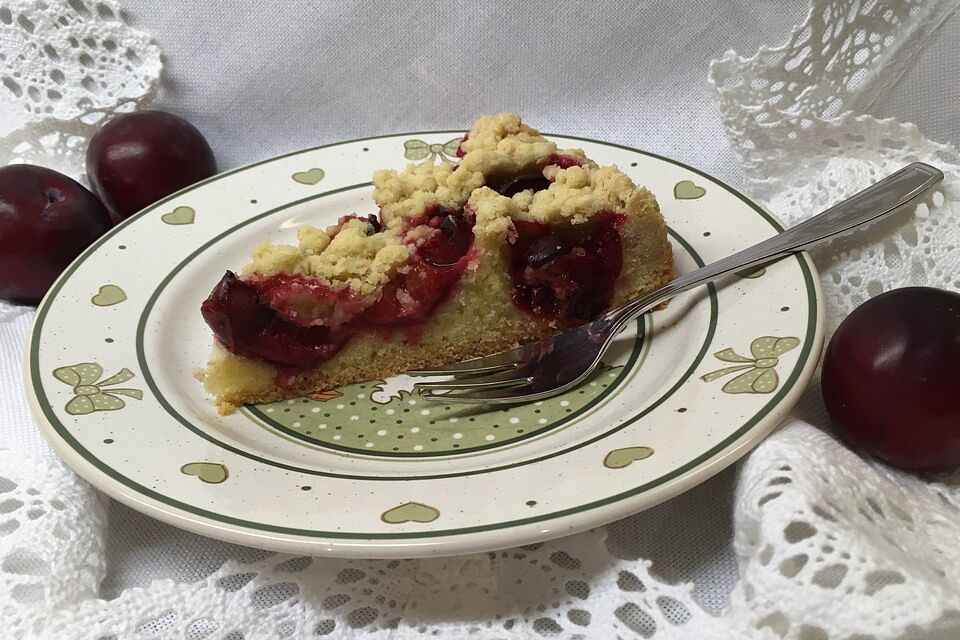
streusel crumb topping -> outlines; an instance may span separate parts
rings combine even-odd
[[[266,244],[256,248],[246,272],[264,276],[286,273],[322,278],[333,288],[349,286],[362,295],[374,292],[405,266],[413,248],[434,233],[434,229],[404,229],[433,205],[459,210],[466,205],[476,216],[474,233],[505,238],[514,218],[549,223],[583,224],[600,211],[638,212],[657,207],[653,194],[636,186],[630,178],[613,166],[599,167],[577,149],[562,150],[533,128],[523,124],[517,114],[503,113],[477,119],[461,146],[464,155],[458,165],[443,162],[408,165],[403,171],[384,170],[373,173],[374,198],[380,207],[383,230],[375,234],[366,219],[349,220],[331,233],[314,227],[302,227],[298,233],[299,246]],[[540,173],[551,182],[548,188],[539,191],[525,190],[507,197],[486,186],[516,176]]]
[[[345,221],[332,238],[326,231],[313,227],[302,227],[298,233],[299,246],[267,244],[257,247],[252,254],[252,261],[245,271],[262,276],[269,276],[281,273],[323,278],[333,289],[348,286],[361,295],[371,294],[389,281],[394,274],[406,264],[411,248],[401,242],[397,232],[372,233],[370,222],[359,219]]]
[[[545,172],[554,181],[549,188],[527,196],[529,201],[522,208],[525,213],[524,218],[549,224],[565,218],[575,225],[585,222],[599,211],[639,212],[645,206],[658,207],[654,197],[647,189],[638,188],[631,179],[614,166],[596,167],[585,167],[576,166],[564,169],[549,166]]]
[[[437,204],[452,208],[462,207],[474,191],[494,178],[541,172],[547,159],[562,155],[592,166],[580,149],[559,150],[556,144],[546,139],[535,129],[521,123],[517,114],[503,113],[478,118],[460,147],[465,153],[458,166],[445,163],[410,165],[402,172],[386,170],[376,172],[373,177],[374,198],[380,207],[387,227],[402,224],[403,220],[421,214],[425,207]]]

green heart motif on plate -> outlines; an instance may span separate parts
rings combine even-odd
[[[91,299],[92,304],[103,307],[114,305],[126,300],[126,293],[119,287],[112,284],[108,284],[100,287],[98,293],[94,295]]]
[[[676,199],[697,199],[701,197],[705,194],[705,189],[699,186],[695,185],[693,181],[689,180],[684,180],[677,183],[674,188],[674,194]]]
[[[416,502],[407,502],[384,512],[380,518],[385,522],[391,524],[400,524],[408,522],[428,523],[437,519],[441,513],[438,510],[431,506]]]
[[[161,216],[162,223],[163,222],[170,225],[183,225],[192,224],[195,219],[195,212],[193,208],[185,206],[180,206],[171,211]]]
[[[735,272],[736,275],[742,278],[749,279],[754,279],[759,278],[765,275],[766,271],[765,267],[755,268],[757,269],[748,270],[744,270]]]
[[[312,186],[320,182],[325,177],[325,172],[319,168],[311,168],[309,170],[295,173],[291,176],[293,180],[301,184]]]
[[[613,469],[619,469],[627,467],[634,462],[648,458],[654,453],[653,449],[645,446],[636,446],[617,449],[610,451],[605,457],[603,462],[604,466]]]
[[[218,484],[224,482],[229,476],[229,472],[226,466],[222,464],[209,462],[193,462],[183,465],[180,470],[183,474],[198,477],[201,481],[211,484]]]

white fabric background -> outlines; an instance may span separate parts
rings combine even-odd
[[[477,114],[512,109],[541,129],[605,139],[661,153],[699,167],[755,194],[791,223],[853,191],[914,153],[935,161],[957,157],[923,139],[960,143],[960,19],[956,2],[889,2],[913,29],[889,27],[897,38],[872,56],[842,97],[842,108],[829,114],[801,95],[787,112],[812,117],[815,132],[801,135],[795,145],[776,133],[790,117],[780,115],[762,126],[748,107],[754,97],[736,81],[751,65],[729,55],[714,67],[715,90],[706,80],[711,61],[732,49],[744,56],[787,41],[810,10],[806,2],[691,0],[635,3],[459,2],[364,2],[127,0],[125,18],[131,26],[153,36],[165,67],[155,104],[186,117],[206,134],[223,169],[292,150],[345,139],[400,131],[466,127]],[[654,637],[838,638],[958,637],[946,611],[958,606],[958,576],[923,575],[926,566],[960,567],[956,555],[926,557],[921,549],[896,557],[862,542],[872,524],[840,519],[850,547],[862,550],[865,576],[882,564],[876,557],[893,558],[891,567],[919,566],[906,582],[913,591],[894,594],[895,602],[927,602],[883,619],[889,604],[860,601],[843,612],[827,605],[843,598],[798,589],[819,584],[813,575],[802,584],[763,582],[764,569],[782,550],[763,543],[797,516],[802,497],[813,503],[834,488],[800,472],[776,472],[800,451],[822,457],[837,486],[869,488],[883,508],[898,496],[921,510],[906,508],[918,522],[960,523],[955,513],[932,519],[936,504],[958,503],[949,479],[929,490],[908,477],[867,466],[800,422],[778,433],[749,459],[682,496],[605,529],[609,537],[557,543],[547,549],[609,548],[611,555],[598,561],[595,592],[619,597],[608,589],[624,569],[660,585],[692,582],[692,601],[719,619],[694,611],[680,589],[649,585],[679,600],[694,621],[679,625],[667,615]],[[97,637],[96,629],[123,637],[202,637],[190,620],[163,621],[164,610],[190,611],[190,583],[240,571],[225,561],[260,562],[265,575],[275,558],[176,530],[104,498],[102,515],[95,507],[72,539],[87,539],[86,560],[65,565],[60,579],[86,585],[64,601],[59,617],[48,610],[39,617],[57,625],[32,625],[22,597],[7,604],[0,614],[40,637],[57,627],[61,637]],[[23,463],[24,455],[53,461],[19,398],[19,354],[31,314],[0,306],[0,438],[11,453],[0,456],[0,471],[22,489],[37,475],[37,465]],[[594,600],[592,625],[570,624],[566,610],[533,593],[519,625],[505,630],[491,615],[406,614],[412,625],[447,633],[491,625],[496,635],[609,638],[643,636],[650,626],[622,624]],[[836,259],[822,251],[817,260],[826,273],[832,327],[873,281],[886,288],[910,282],[953,283],[924,269],[899,279],[887,272],[850,269],[857,256]],[[247,638],[273,637],[283,625],[255,630],[248,611],[227,616],[199,586],[196,609],[220,625],[212,637],[231,638],[231,620]],[[324,570],[334,576],[345,564],[316,562],[302,583],[299,615],[317,619]],[[790,487],[800,496],[774,520],[753,506],[767,484]],[[854,7],[867,31],[887,29],[874,2],[816,1],[816,10]],[[796,413],[803,421],[823,426],[826,422],[814,387]],[[927,243],[956,265],[956,214],[941,246]],[[822,138],[847,131],[867,139],[824,152]],[[42,490],[75,497],[81,505],[93,506],[82,482]],[[18,104],[0,88],[0,115],[15,128]],[[767,52],[751,71],[782,73],[783,61]],[[917,123],[919,130],[855,118],[857,113]],[[418,572],[451,576],[450,564],[421,564]],[[37,608],[59,602],[54,587],[33,598]],[[957,529],[946,528],[938,547],[960,546]],[[77,170],[69,149],[48,163]],[[889,250],[872,261],[902,272]],[[536,622],[556,610],[559,631]],[[25,0],[0,0],[0,24],[4,6],[36,5]],[[899,156],[884,138],[908,141]],[[822,76],[851,80],[835,69],[821,69]],[[749,593],[754,584],[769,587],[758,599]],[[127,98],[153,93],[149,82]],[[0,159],[14,155],[9,137]],[[336,631],[353,638],[350,621]],[[0,551],[9,552],[9,536],[0,539]],[[138,629],[151,615],[162,622]],[[97,596],[119,604],[83,602]],[[123,88],[103,108],[122,101]],[[18,575],[16,562],[2,570]]]
[[[706,80],[709,61],[729,49],[751,54],[761,44],[781,42],[807,11],[806,1],[744,0],[684,0],[676,2],[373,2],[258,2],[235,0],[216,4],[135,0],[126,2],[131,24],[154,35],[164,54],[166,73],[161,101],[201,127],[226,167],[322,143],[400,131],[465,128],[480,113],[516,111],[544,130],[619,141],[690,162],[723,178],[739,174]]]

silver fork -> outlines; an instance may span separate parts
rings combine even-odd
[[[915,162],[804,222],[758,244],[679,277],[661,287],[608,312],[592,322],[564,331],[549,338],[508,351],[435,369],[409,371],[410,376],[454,376],[455,380],[418,383],[415,387],[425,391],[423,398],[447,402],[489,404],[500,404],[529,402],[560,394],[584,381],[600,362],[602,356],[621,330],[641,315],[680,293],[730,273],[749,269],[791,254],[879,219],[920,198],[925,192],[944,178],[939,169],[921,162]]]

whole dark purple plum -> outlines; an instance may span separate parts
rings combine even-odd
[[[112,226],[110,216],[96,196],[76,181],[53,170],[33,165],[19,164],[0,167],[0,299],[23,304],[37,304],[63,270],[87,247]]]
[[[960,466],[960,294],[928,287],[908,287],[887,292],[862,304],[843,321],[829,343],[824,358],[822,374],[822,394],[828,413],[846,440],[861,451],[874,455],[895,466],[917,470],[940,470]]]
[[[118,116],[108,121],[91,140],[86,153],[87,171],[91,184],[117,222],[170,194],[215,174],[216,162],[211,148],[201,133],[187,121],[175,115],[160,111],[141,111]]]

